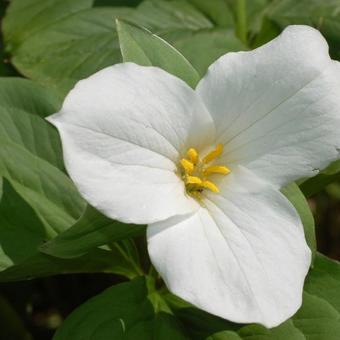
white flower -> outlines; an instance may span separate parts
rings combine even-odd
[[[251,52],[228,53],[215,62],[194,91],[179,79],[158,68],[125,63],[109,67],[78,83],[67,97],[60,112],[48,118],[59,130],[63,144],[65,163],[71,177],[87,201],[112,219],[139,224],[147,224],[148,249],[152,262],[172,292],[202,309],[219,316],[240,323],[255,322],[270,327],[276,326],[294,314],[301,304],[303,283],[310,264],[311,254],[306,244],[301,222],[294,208],[279,191],[282,186],[298,178],[315,175],[317,171],[339,156],[340,138],[340,65],[329,57],[327,44],[318,31],[306,26],[290,26],[278,38]]]

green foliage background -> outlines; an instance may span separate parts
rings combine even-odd
[[[145,248],[145,226],[123,225],[102,215],[82,199],[65,171],[59,137],[56,131],[44,118],[59,109],[64,97],[76,82],[113,63],[125,61],[158,66],[179,77],[194,87],[212,62],[227,52],[253,49],[273,39],[289,24],[306,24],[318,28],[328,40],[332,57],[340,60],[340,0],[43,0],[1,0],[0,9],[2,23],[0,77],[0,282],[18,281],[68,273],[78,289],[82,290],[82,278],[94,277],[96,290],[91,289],[74,304],[79,305],[91,295],[91,299],[77,308],[73,305],[62,306],[61,301],[72,297],[72,287],[60,287],[64,279],[42,279],[25,283],[2,284],[3,295],[13,300],[13,306],[0,295],[0,339],[50,339],[61,319],[74,309],[54,335],[54,340],[131,339],[282,340],[340,340],[340,263],[321,255],[320,250],[339,259],[340,249],[329,249],[339,236],[340,161],[334,163],[315,177],[290,184],[282,191],[295,206],[303,221],[307,241],[314,254],[314,261],[305,285],[303,306],[294,317],[278,327],[270,330],[258,325],[240,325],[231,323],[198,310],[168,292],[150,264]],[[23,294],[41,284],[53,302],[51,310],[40,315],[42,322],[31,320],[36,316],[34,299],[17,292],[23,286]],[[107,273],[80,277],[74,273]],[[318,240],[317,246],[313,212],[316,217]],[[68,290],[64,297],[54,290]],[[334,226],[329,241],[324,238],[329,236],[330,225]],[[13,298],[12,286],[19,300]]]

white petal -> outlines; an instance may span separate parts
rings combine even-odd
[[[65,163],[68,171],[83,196],[94,206],[110,217],[126,222],[139,223],[149,223],[165,219],[175,215],[191,212],[199,206],[194,200],[186,196],[183,183],[176,173],[176,164],[180,157],[180,152],[184,152],[190,145],[199,147],[203,143],[209,143],[213,135],[213,125],[212,120],[195,92],[181,80],[157,68],[140,66],[130,63],[126,63],[107,68],[80,82],[76,86],[68,95],[60,112],[48,119],[58,128],[62,139]]]
[[[300,220],[294,209],[284,196],[271,185],[255,176],[248,170],[239,168],[225,178],[222,188],[223,194],[209,194],[206,200],[206,207],[187,218],[174,218],[164,222],[156,223],[148,227],[148,248],[153,263],[172,292],[204,310],[229,320],[240,323],[256,322],[272,328],[293,315],[301,305],[303,284],[310,264],[310,250],[306,244]]]
[[[236,164],[245,165],[259,175],[280,186],[299,178],[315,175],[318,170],[324,168],[331,161],[339,158],[340,138],[340,63],[330,60],[327,43],[318,31],[308,26],[290,26],[280,36],[269,43],[251,52],[229,53],[222,57],[210,67],[208,73],[199,84],[197,90],[213,117],[217,128],[218,141],[225,144],[225,160],[231,168]]]

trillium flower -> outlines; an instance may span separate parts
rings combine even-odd
[[[339,157],[340,137],[340,64],[330,59],[326,42],[318,31],[306,26],[290,26],[276,39],[253,51],[226,54],[212,64],[207,73],[194,91],[181,80],[156,67],[144,67],[129,63],[118,64],[104,69],[85,80],[79,82],[66,98],[61,111],[48,119],[58,128],[62,139],[65,163],[70,175],[86,200],[109,217],[126,223],[147,224],[148,249],[152,262],[171,291],[199,308],[229,320],[241,323],[255,322],[270,327],[276,326],[293,315],[301,305],[303,284],[311,261],[311,253],[306,243],[300,218],[294,208],[280,191],[283,186],[301,177],[313,176],[330,162]]]

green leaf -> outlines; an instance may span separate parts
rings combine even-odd
[[[190,340],[184,334],[184,330],[180,326],[177,320],[172,316],[165,313],[161,313],[156,315],[152,321],[142,322],[137,324],[121,339],[133,340],[137,339],[146,340],[152,339],[167,340]]]
[[[238,332],[238,333],[242,339],[261,340],[265,339],[268,340],[305,340],[303,333],[298,329],[295,326],[291,320],[289,320],[279,326],[272,329],[266,329],[265,327],[258,325],[251,325],[242,327]]]
[[[70,315],[58,330],[53,339],[54,340],[68,340],[113,339],[118,340],[123,339],[128,340],[141,339],[139,340],[160,339],[186,339],[180,327],[175,318],[170,315],[160,314],[155,316],[152,306],[147,297],[148,292],[144,278],[140,277],[130,282],[119,284],[106,290],[102,293],[91,299],[81,306]]]
[[[113,259],[110,271],[126,277],[130,279],[143,274],[139,261],[138,254],[133,241],[128,238],[145,234],[145,226],[123,224],[117,221],[114,221],[102,214],[92,207],[88,205],[84,213],[74,225],[51,240],[39,247],[42,252],[49,255],[64,259],[69,259],[83,256],[91,252],[97,247],[109,244],[110,254]]]
[[[122,56],[124,62],[134,62],[141,65],[148,66],[157,66],[185,81],[190,86],[194,88],[199,80],[199,76],[197,72],[187,60],[174,48],[165,41],[147,30],[124,21],[117,20],[117,28]]]
[[[208,17],[214,24],[218,26],[223,27],[233,28],[234,22],[232,14],[225,0],[216,0],[212,1],[200,0],[188,0],[192,4]]]
[[[185,301],[174,295],[169,293],[163,295],[163,297],[168,306],[170,307],[174,314],[184,326],[187,331],[192,339],[196,339],[198,340],[205,339],[210,336],[222,332],[226,331],[229,333],[235,334],[240,327],[240,325],[233,323],[218,317],[212,315],[202,310],[196,308]],[[219,338],[216,339],[220,340]]]
[[[73,272],[98,272],[102,271],[111,272],[126,276],[130,278],[136,276],[136,271],[129,260],[123,257],[120,253],[98,249],[92,250],[85,255],[70,260],[60,259],[40,253],[38,250],[39,245],[46,240],[50,239],[53,235],[49,229],[44,226],[34,211],[13,189],[7,180],[3,180],[3,192],[0,204],[0,282],[6,281],[19,280],[37,277]]]
[[[210,65],[221,56],[228,52],[241,51],[246,49],[245,45],[235,36],[234,31],[230,29],[215,28],[210,30],[202,30],[195,33],[188,34],[173,40],[173,46],[179,50],[194,66],[199,72],[202,77],[205,73]],[[165,36],[165,38],[172,42],[172,38]]]
[[[153,311],[146,297],[146,288],[142,277],[130,282],[117,285],[107,290],[91,299],[74,311],[67,319],[58,330],[53,339],[56,340],[62,340],[111,339],[121,339],[136,323],[151,320],[153,316]]]
[[[305,197],[299,188],[297,184],[293,182],[287,186],[282,189],[282,193],[285,195],[295,208],[299,215],[301,219],[304,229],[306,240],[308,245],[312,252],[313,261],[316,253],[316,244],[315,225],[313,215],[311,211],[307,201]]]
[[[77,257],[86,253],[90,250],[99,246],[120,240],[140,235],[145,232],[145,226],[133,225],[124,224],[110,219],[102,214],[92,207],[88,205],[84,213],[74,225],[64,232],[60,234],[55,238],[45,244],[40,248],[44,253],[58,257],[67,258]]]
[[[94,0],[93,5],[94,7],[99,6],[129,6],[133,7],[138,5],[142,0]]]
[[[8,42],[7,49],[12,52],[18,48],[24,41],[44,30],[49,26],[54,24],[54,23],[64,19],[68,16],[71,16],[75,13],[87,8],[90,8],[93,0],[51,0],[47,1],[41,0],[15,0],[10,2],[7,10],[5,19],[3,23],[3,30]]]
[[[187,1],[178,0],[172,1],[147,0],[143,2],[131,16],[129,19],[136,23],[145,27],[154,33],[163,38],[182,53],[203,77],[209,65],[226,52],[244,50],[246,47],[235,36],[233,28],[215,25],[213,21],[203,14],[199,9],[205,7],[204,11],[207,12],[207,4],[203,4],[200,0],[190,2],[195,3],[196,7],[192,5]],[[227,7],[223,6],[229,14]]]
[[[332,260],[323,255],[318,253],[315,260],[315,264],[313,269],[308,276],[306,282],[305,287],[305,291],[310,294],[314,295],[325,300],[340,314],[340,264],[338,261]]]
[[[0,78],[0,175],[10,181],[14,188],[33,208],[45,225],[54,235],[70,226],[78,219],[85,207],[85,203],[71,181],[64,172],[61,147],[57,131],[43,118],[46,116],[57,111],[59,107],[59,100],[40,86],[28,80],[13,78]]]
[[[145,27],[167,41],[184,55],[202,75],[206,72],[207,67],[220,56],[226,52],[240,50],[245,48],[235,36],[231,25],[230,12],[222,0],[208,6],[204,1],[198,0],[185,1],[181,0],[168,1],[158,0],[145,0],[136,8],[102,7],[88,8],[92,5],[86,0],[49,0],[48,7],[45,0],[12,0],[3,24],[6,50],[12,56],[11,61],[19,71],[27,77],[36,80],[43,85],[55,88],[60,95],[64,96],[74,85],[78,80],[86,77],[105,67],[121,61],[114,19],[126,19],[137,25]],[[160,45],[160,40],[155,38],[152,42]],[[23,10],[29,8],[28,12]]]
[[[294,325],[304,333],[307,340],[337,340],[339,336],[340,332],[340,263],[329,259],[323,255],[317,253],[314,266],[307,278],[304,289],[305,290],[303,306],[293,318]]]
[[[205,339],[208,340],[242,340],[242,339],[237,333],[230,331],[221,331],[223,332],[219,332],[212,335]]]
[[[35,254],[39,245],[50,236],[50,232],[44,226],[28,204],[19,196],[16,193],[10,185],[7,180],[3,180],[3,193],[0,204],[0,269],[1,271],[11,266],[21,262],[33,254]]]
[[[100,249],[95,249],[83,256],[71,259],[63,259],[57,258],[40,253],[37,253],[19,263],[8,268],[0,273],[0,282],[18,281],[61,274],[80,273],[97,273],[101,272],[118,274],[130,278],[137,276],[128,262],[124,263],[122,258],[117,258],[116,254]]]
[[[49,115],[57,111],[60,105],[60,101],[50,92],[30,81],[20,78],[0,78],[0,138],[23,148],[50,163],[64,172],[61,146],[58,133],[44,118]]]
[[[31,0],[15,0],[11,2],[3,24],[6,49],[12,56],[11,60],[17,69],[27,77],[37,80],[43,85],[55,88],[62,97],[66,94],[78,80],[86,77],[105,67],[121,61],[114,18],[128,15],[132,9],[124,8],[104,8],[100,7],[87,9],[92,2],[88,0],[66,1],[52,0],[47,3],[43,0],[33,0],[35,11],[24,11],[23,8],[32,7]],[[30,26],[25,33],[26,27],[21,24],[18,28],[16,24],[21,16],[25,16],[24,22]],[[42,14],[36,14],[40,9]]]
[[[324,300],[312,295],[305,293],[304,296],[304,305],[294,317],[293,320],[295,327],[297,328],[305,335],[305,339],[314,339],[337,340],[340,333],[340,314],[335,309],[331,307],[329,303]]]
[[[137,8],[137,10],[131,13],[130,19],[144,27],[152,31],[158,35],[162,35],[168,33],[175,35],[182,35],[188,32],[195,32],[204,29],[209,29],[214,28],[213,22],[207,18],[204,14],[187,1],[177,0],[168,1],[160,0],[145,0]]]

